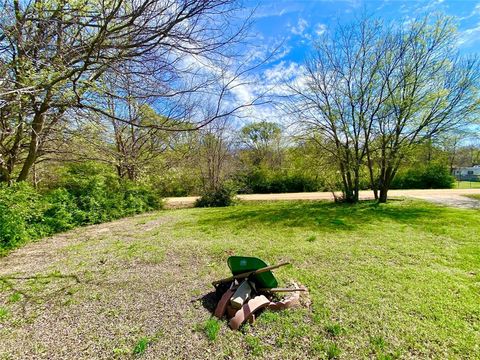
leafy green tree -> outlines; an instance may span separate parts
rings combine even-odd
[[[253,166],[259,166],[262,164],[266,163],[271,167],[277,167],[281,164],[282,152],[281,154],[282,140],[282,132],[281,128],[278,124],[270,122],[263,121],[261,122],[254,122],[243,127],[240,131],[240,140],[242,145],[245,146],[248,152],[248,156]]]
[[[397,64],[386,78],[388,99],[375,123],[373,131],[373,140],[377,149],[369,149],[369,154],[376,159],[376,164],[370,163],[369,169],[376,172],[377,182],[374,186],[374,190],[379,189],[379,202],[385,202],[391,184],[409,150],[417,144],[428,142],[434,137],[460,126],[471,123],[479,113],[480,104],[476,90],[480,74],[478,60],[460,58],[455,47],[455,29],[452,19],[440,16],[432,22],[427,17],[419,21],[414,21],[406,28],[400,28],[393,34],[390,48],[386,55],[386,61]]]

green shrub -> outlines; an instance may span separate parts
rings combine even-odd
[[[249,173],[238,176],[237,179],[241,193],[277,193],[300,192],[310,192],[324,190],[325,184],[320,179],[314,178],[300,174],[290,174],[279,172],[269,172],[263,169],[258,169]]]
[[[130,181],[121,180],[107,169],[94,165],[86,163],[87,164],[75,164],[70,166],[61,181],[61,185],[69,195],[71,200],[73,200],[73,204],[69,203],[67,197],[63,199],[62,204],[72,210],[73,222],[78,225],[87,224],[94,224],[161,208],[162,203],[158,194],[150,188]]]
[[[76,204],[75,197],[72,195],[64,188],[59,188],[48,193],[45,198],[48,205],[46,210],[44,213],[44,219],[46,223],[52,231],[52,233],[69,230],[79,224],[76,219],[84,217],[79,214],[80,211]]]
[[[453,188],[455,178],[451,175],[447,166],[435,163],[424,166],[417,166],[398,173],[391,185],[391,189],[431,189],[435,188],[439,189],[444,188]]]
[[[235,193],[232,189],[227,186],[224,186],[219,189],[205,192],[200,198],[195,201],[195,207],[223,207],[233,205],[235,202]]]
[[[33,188],[28,183],[20,183],[10,186],[0,185],[0,248],[9,249],[19,245],[29,239],[37,237],[43,233],[42,228],[42,204],[39,196]]]
[[[10,185],[0,185],[0,249],[12,249],[28,240],[37,238],[83,225],[99,223],[161,208],[162,202],[157,192],[146,186],[127,181],[121,181],[107,169],[94,164],[75,164],[67,167],[56,188],[41,194],[26,182]]]

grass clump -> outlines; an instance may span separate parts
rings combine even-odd
[[[140,356],[144,354],[151,342],[151,339],[147,337],[141,337],[136,343],[132,351],[132,354],[135,356]]]
[[[8,300],[9,303],[15,303],[21,300],[22,298],[22,297],[21,293],[17,292],[13,292],[13,293],[9,295]]]
[[[330,324],[325,327],[326,332],[330,335],[334,337],[336,337],[344,333],[346,331],[338,324]]]
[[[10,314],[8,310],[9,309],[3,308],[5,307],[0,307],[0,320],[3,320],[7,318]]]
[[[212,341],[212,342],[216,340],[218,335],[220,331],[220,323],[217,319],[213,318],[209,318],[203,325],[202,329],[208,340]]]
[[[341,351],[337,344],[333,343],[328,343],[326,346],[326,347],[325,351],[328,359],[338,359],[341,353]]]

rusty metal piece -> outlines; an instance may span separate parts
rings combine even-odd
[[[234,330],[240,329],[240,326],[252,316],[254,312],[266,307],[271,303],[264,295],[260,295],[253,298],[243,305],[241,309],[237,311],[235,315],[229,322],[230,327]]]
[[[238,309],[233,308],[230,304],[227,304],[226,315],[228,319],[230,319],[234,317],[238,310]]]
[[[300,305],[300,293],[298,292],[293,292],[290,296],[280,301],[276,302],[272,302],[268,305],[268,309],[275,311],[284,310],[290,308],[295,307]]]
[[[218,303],[216,308],[214,314],[218,319],[222,318],[225,313],[231,297],[232,297],[236,290],[232,288],[230,288],[223,294],[219,302]]]

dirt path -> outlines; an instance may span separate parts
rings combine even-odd
[[[133,359],[132,350],[136,341],[155,342],[156,347],[142,358],[149,359],[180,359],[190,352],[194,358],[201,358],[202,350],[210,345],[204,335],[193,330],[194,326],[209,318],[210,314],[199,301],[193,303],[192,299],[212,290],[207,275],[199,276],[197,271],[205,266],[175,250],[166,234],[180,219],[163,213],[142,215],[99,225],[80,228],[29,244],[0,259],[0,311],[0,359]],[[215,358],[218,353],[204,358]]]
[[[464,208],[480,208],[480,201],[463,196],[464,195],[480,194],[480,189],[429,189],[425,190],[391,190],[388,196],[392,198],[401,197],[411,197],[445,205]],[[303,193],[260,194],[245,194],[237,196],[242,200],[247,201],[268,201],[291,200],[333,200],[333,195],[329,192],[305,192]],[[172,208],[179,207],[188,207],[193,205],[197,197],[173,197],[166,199],[167,206]],[[360,191],[360,198],[363,200],[373,199],[373,195],[372,191]]]

